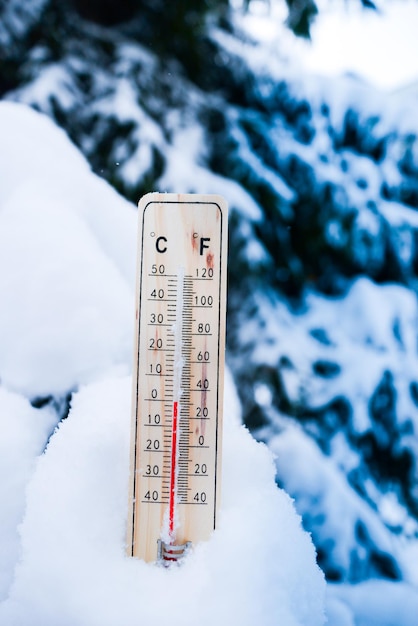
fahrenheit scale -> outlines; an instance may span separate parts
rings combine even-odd
[[[128,554],[152,562],[161,559],[168,561],[176,560],[186,546],[208,539],[216,524],[220,498],[220,479],[226,296],[227,206],[221,197],[213,195],[190,195],[152,193],[143,197],[139,204],[139,234],[137,280],[137,312],[131,444],[131,462],[127,546]]]

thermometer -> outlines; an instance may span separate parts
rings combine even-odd
[[[220,499],[220,480],[226,299],[227,207],[223,198],[214,195],[150,193],[139,202],[139,239],[138,244],[135,351],[133,382],[130,485],[128,517],[127,554],[150,562],[161,560],[168,562],[179,560],[187,546],[208,539],[216,525]]]

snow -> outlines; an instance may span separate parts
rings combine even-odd
[[[50,408],[38,409],[32,408],[26,399],[0,386],[0,500],[2,504],[2,513],[0,539],[0,602],[5,599],[9,587],[13,578],[13,569],[19,555],[19,537],[18,528],[25,509],[25,487],[33,471],[36,457],[42,452],[50,434],[57,422],[56,416]]]
[[[275,485],[275,467],[270,452],[240,425],[238,400],[229,375],[226,384],[222,498],[219,526],[209,542],[196,545],[181,567],[163,568],[124,556],[128,480],[131,384],[129,375],[133,341],[133,306],[136,222],[134,208],[90,172],[85,161],[53,122],[21,105],[0,102],[0,168],[3,177],[0,192],[0,491],[3,500],[0,533],[0,623],[9,626],[112,626],[116,624],[181,625],[225,623],[295,626],[324,624],[325,579],[316,564],[314,548],[288,495]],[[69,416],[59,423],[59,398],[72,392]]]
[[[225,432],[223,491],[223,505],[220,524],[211,541],[197,546],[183,567],[169,571],[124,557],[124,546],[129,447],[130,378],[107,379],[82,389],[74,398],[69,418],[61,424],[37,466],[28,488],[26,513],[22,527],[22,557],[9,598],[0,609],[0,620],[9,624],[55,624],[59,614],[61,624],[161,624],[168,620],[174,624],[210,624],[235,618],[239,624],[323,624],[322,611],[323,580],[314,562],[314,552],[310,539],[301,529],[289,498],[274,486],[274,468],[267,449],[253,440],[245,429],[235,424],[227,425]],[[164,602],[159,598],[164,588]]]
[[[367,550],[370,543],[374,544],[375,550],[382,553],[393,550],[394,544],[391,534],[381,522],[376,514],[366,505],[362,499],[349,488],[345,474],[337,467],[334,460],[323,456],[316,445],[301,429],[289,426],[270,442],[270,448],[275,454],[278,475],[289,491],[297,501],[300,514],[316,519],[314,538],[322,543],[327,542],[329,546],[329,557],[331,562],[339,563],[342,569],[352,574],[353,578],[361,579],[367,573],[366,569],[373,567],[371,563],[361,564],[361,552]],[[361,537],[360,526],[365,534],[370,533],[370,537]],[[320,516],[323,509],[327,509],[327,516]],[[398,546],[399,560],[403,561],[400,555],[400,546]]]
[[[350,442],[373,437],[386,449],[391,446],[416,458],[417,450],[416,438],[417,410],[409,387],[418,379],[416,356],[416,322],[418,318],[417,299],[411,290],[396,284],[378,285],[365,276],[353,280],[345,295],[337,297],[328,297],[306,289],[303,308],[293,311],[279,298],[269,293],[254,293],[251,306],[256,303],[257,315],[241,317],[238,330],[246,361],[233,360],[232,367],[241,374],[251,361],[254,378],[246,377],[246,395],[257,411],[261,407],[266,418],[257,431],[257,436],[268,444],[275,457],[278,481],[295,500],[297,508],[321,553],[321,563],[334,580],[352,581],[379,576],[373,565],[374,560],[387,562],[390,576],[403,578],[416,589],[417,573],[417,523],[391,483],[381,488],[368,476],[361,450]],[[279,401],[289,403],[294,420],[279,412]],[[379,420],[373,409],[375,401],[386,407],[386,416]],[[392,600],[395,607],[399,597],[395,592]]]
[[[23,6],[12,0],[6,3],[2,2],[0,6],[1,13],[0,32],[0,48],[3,54],[9,47],[12,51],[18,40],[25,37],[34,25],[45,7],[47,0],[32,0],[29,6],[27,4]]]
[[[312,28],[312,45],[303,52],[302,56],[306,69],[331,76],[338,76],[346,72],[351,72],[385,90],[396,89],[418,79],[418,66],[416,52],[416,30],[418,23],[418,8],[414,0],[380,0],[376,1],[377,11],[364,10],[359,2],[339,2],[323,0],[319,3],[320,13]]]
[[[311,291],[306,293],[306,309],[293,316],[280,299],[257,296],[259,307],[263,312],[262,321],[255,318],[243,324],[239,331],[244,346],[254,344],[253,361],[260,364],[268,363],[276,367],[282,354],[291,360],[291,366],[279,368],[286,396],[296,402],[303,393],[305,402],[312,408],[323,407],[336,397],[343,397],[345,389],[357,389],[357,404],[354,417],[358,433],[368,428],[368,400],[387,369],[395,373],[397,385],[402,385],[404,380],[413,380],[418,378],[416,359],[416,321],[418,317],[417,300],[408,288],[393,284],[377,285],[365,276],[354,280],[345,297],[326,297]],[[312,376],[314,364],[319,362],[338,363],[339,368],[332,377]],[[402,417],[414,416],[416,412],[412,400],[403,406],[399,412]],[[319,341],[316,336],[317,329],[327,329],[326,341]]]
[[[242,25],[251,36],[274,50],[278,48],[282,56],[290,58],[300,69],[309,74],[337,78],[345,74],[351,74],[378,87],[382,92],[397,89],[416,81],[418,77],[418,65],[416,51],[416,32],[418,21],[418,8],[415,0],[376,0],[377,11],[364,9],[360,2],[347,2],[343,0],[316,0],[319,11],[311,28],[311,41],[304,41],[293,36],[284,26],[286,15],[286,7],[283,2],[276,0],[268,2],[253,0],[250,3],[250,12],[241,18]],[[238,6],[243,3],[235,2]]]
[[[336,617],[338,612],[338,619],[334,619],[333,623],[343,626],[415,626],[418,613],[418,592],[405,583],[392,583],[381,580],[374,580],[351,586],[339,585],[329,585],[328,590],[328,600],[329,614],[333,613]],[[354,618],[348,609],[348,605],[352,607],[356,617]],[[344,621],[339,619],[344,615]]]
[[[0,480],[2,515],[0,530],[0,621],[4,626],[150,624],[176,623],[323,624],[324,580],[315,563],[314,550],[288,497],[274,486],[274,475],[293,497],[315,540],[328,554],[337,577],[376,576],[369,556],[393,556],[406,582],[373,581],[354,585],[328,585],[326,611],[330,626],[386,625],[409,626],[417,614],[418,557],[417,524],[394,491],[383,492],[370,478],[360,481],[361,497],[350,482],[350,476],[364,470],[359,452],[348,439],[373,432],[384,437],[370,418],[370,401],[381,380],[391,371],[395,393],[398,450],[418,451],[410,426],[418,427],[416,407],[410,385],[418,379],[416,348],[417,301],[411,290],[398,285],[378,285],[365,276],[352,280],[345,297],[329,297],[307,290],[304,310],[294,311],[274,293],[250,294],[258,304],[240,327],[242,369],[253,360],[261,372],[271,367],[285,399],[314,413],[345,397],[350,404],[349,424],[333,424],[324,449],[320,448],[308,416],[295,412],[306,424],[305,433],[273,409],[278,393],[268,377],[246,381],[257,404],[271,417],[271,450],[276,454],[275,469],[265,446],[256,443],[240,425],[240,405],[227,371],[222,521],[209,543],[196,546],[181,568],[167,571],[124,557],[124,547],[132,339],[136,217],[134,208],[95,175],[65,135],[49,121],[26,107],[4,102],[0,104],[0,172]],[[291,73],[293,89],[311,102],[315,117],[323,100],[332,106],[311,144],[302,146],[282,123],[272,130],[283,155],[293,153],[310,163],[322,178],[346,188],[338,206],[342,213],[358,205],[358,249],[366,265],[385,251],[377,235],[383,223],[365,203],[377,195],[382,179],[401,183],[398,166],[400,142],[388,144],[388,155],[381,164],[348,150],[333,153],[326,127],[330,119],[338,132],[349,105],[364,119],[383,111],[381,121],[372,129],[374,137],[400,127],[393,122],[401,110],[404,132],[416,130],[416,105],[398,93],[385,101],[352,78],[325,84],[279,65],[265,46],[253,55],[250,45],[238,45],[235,37],[217,34],[219,40],[259,69],[269,60],[275,80],[256,85],[266,98],[279,80]],[[268,265],[268,255],[253,232],[264,216],[260,206],[239,183],[208,171],[204,155],[205,136],[195,118],[182,124],[181,114],[174,107],[169,116],[170,142],[135,100],[135,92],[124,82],[114,92],[105,90],[96,110],[136,124],[138,145],[126,158],[124,141],[117,155],[124,164],[124,179],[133,184],[150,165],[150,147],[157,146],[167,159],[159,184],[162,191],[221,192],[239,216],[243,250],[252,264]],[[395,202],[380,201],[377,211],[390,223],[397,226],[405,264],[412,259],[415,211]],[[57,65],[55,77],[42,72],[26,93],[28,102],[35,93],[45,108],[54,80],[65,86],[65,73]],[[252,168],[290,201],[292,192],[279,175],[274,176],[253,159]],[[336,246],[347,244],[347,232],[339,231],[340,215],[328,230]],[[71,79],[60,95],[68,107],[78,97]],[[55,428],[70,393],[72,406],[68,418]],[[370,256],[360,239],[369,232],[375,246]],[[138,62],[152,74],[151,58],[139,52]],[[122,55],[117,71],[122,75],[127,57]],[[327,169],[320,159],[336,156]],[[367,180],[367,188],[356,186],[360,177]],[[328,374],[321,373],[318,364],[326,366]]]
[[[173,140],[173,146],[166,146],[167,166],[159,182],[161,191],[165,192],[174,191],[179,188],[187,189],[191,193],[210,193],[214,188],[218,189],[220,194],[228,198],[233,209],[239,207],[240,211],[251,220],[258,221],[262,219],[262,211],[249,193],[234,181],[213,173],[199,164],[199,159],[196,160],[197,152],[196,143],[198,139],[203,143],[202,135],[199,129],[194,128],[187,131],[182,130],[175,132]]]
[[[94,378],[111,367],[125,367],[131,358],[133,295],[131,290],[135,253],[135,214],[129,205],[117,196],[108,185],[90,174],[86,162],[60,131],[46,118],[39,116],[39,122],[34,123],[34,114],[24,106],[0,103],[0,133],[4,140],[4,147],[0,154],[0,167],[3,183],[0,192],[0,301],[9,304],[0,308],[0,376],[5,385],[28,396],[60,395]],[[116,240],[124,227],[124,239]]]

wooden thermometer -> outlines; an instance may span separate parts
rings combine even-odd
[[[139,204],[139,239],[137,277],[135,362],[133,377],[133,397],[130,484],[127,547],[128,554],[151,562],[160,559],[168,561],[176,560],[186,546],[208,539],[216,525],[220,496],[221,447],[226,300],[227,207],[223,198],[213,195],[189,195],[152,193],[143,197]]]

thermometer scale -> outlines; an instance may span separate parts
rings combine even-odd
[[[135,361],[134,365],[130,485],[128,519],[127,554],[152,562],[158,560],[175,561],[182,555],[186,546],[208,539],[216,525],[220,498],[220,479],[226,299],[227,208],[224,198],[213,195],[151,193],[143,197],[139,204],[139,232],[137,278]]]

